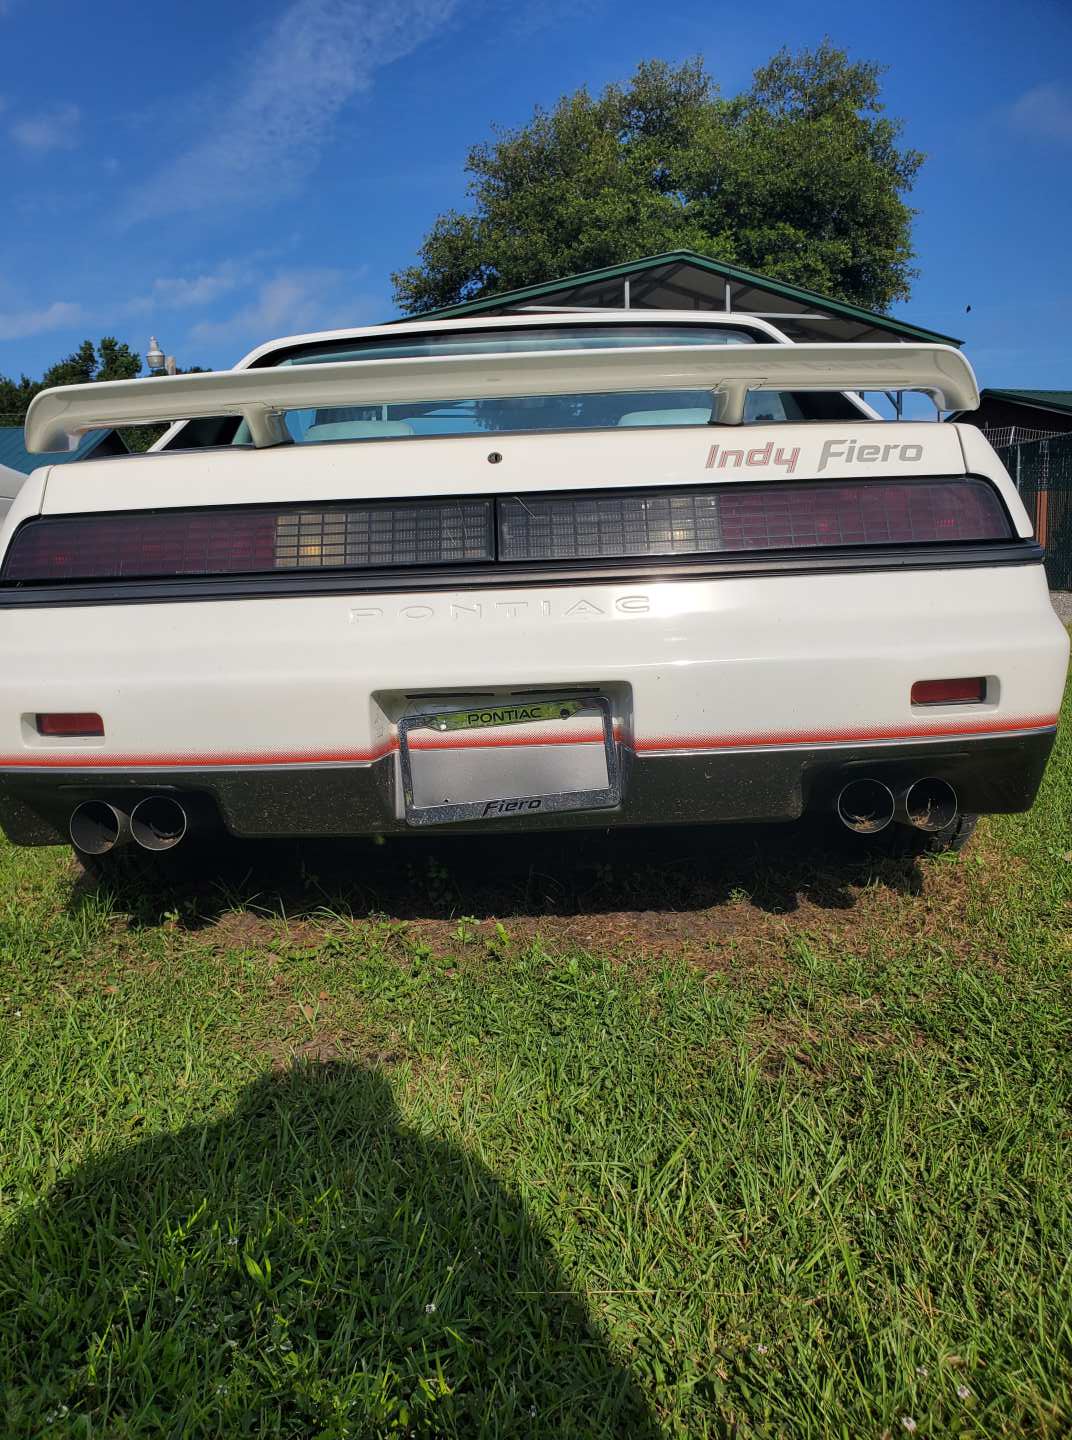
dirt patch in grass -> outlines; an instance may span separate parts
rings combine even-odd
[[[330,937],[344,944],[378,930],[377,944],[396,943],[401,964],[408,964],[412,945],[425,945],[434,955],[463,957],[470,943],[482,954],[505,930],[511,947],[537,940],[553,949],[581,949],[632,964],[680,956],[709,971],[754,973],[786,968],[787,937],[814,938],[858,955],[886,937],[907,941],[932,940],[952,955],[975,956],[979,939],[965,920],[972,895],[991,882],[1005,890],[1013,861],[983,825],[966,857],[931,860],[886,857],[830,835],[829,828],[805,823],[792,826],[592,833],[521,837],[458,837],[367,843],[262,844],[226,847],[213,857],[213,870],[179,882],[110,892],[115,927],[129,930],[120,947],[134,968],[145,963],[143,935],[146,928],[173,930],[184,946],[193,936],[219,954],[253,954],[274,965],[316,953]]]
[[[978,881],[962,862],[881,860],[864,865],[833,854],[816,863],[805,877],[765,868],[762,879],[767,889],[794,896],[792,905],[776,908],[762,902],[762,894],[703,875],[692,876],[691,904],[669,904],[664,908],[596,904],[567,913],[505,909],[493,918],[472,921],[472,933],[480,942],[492,942],[502,925],[514,946],[522,946],[536,939],[553,949],[578,948],[625,961],[682,957],[712,972],[784,970],[787,938],[818,938],[849,953],[864,953],[881,933],[894,933],[901,938],[931,938],[953,953],[969,953],[976,940],[963,924],[969,891]],[[415,919],[407,929],[437,952],[448,952],[457,945],[457,920]],[[743,867],[736,874],[743,883],[751,878]]]
[[[305,1065],[341,1062],[360,1065],[368,1069],[386,1069],[398,1064],[402,1057],[401,1051],[394,1047],[383,1047],[370,1043],[369,1039],[356,1034],[323,1030],[299,1043],[292,1044],[276,1039],[264,1046],[264,1052],[271,1057],[271,1069],[277,1073]]]

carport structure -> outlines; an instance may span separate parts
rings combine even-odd
[[[766,318],[794,341],[884,342],[907,341],[962,345],[961,340],[720,261],[687,249],[661,254],[470,300],[423,314],[421,319],[441,319],[552,311],[621,308],[736,312]]]

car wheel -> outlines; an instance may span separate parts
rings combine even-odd
[[[118,889],[129,887],[144,888],[171,884],[188,878],[195,869],[195,854],[185,847],[164,853],[151,853],[134,844],[127,844],[101,855],[88,855],[75,849],[73,853],[87,875],[99,884]]]
[[[928,832],[901,824],[892,824],[870,840],[873,851],[895,858],[909,858],[927,855],[937,855],[961,851],[968,843],[976,827],[979,816],[972,814],[958,814],[952,823],[940,831]]]
[[[859,855],[864,854],[879,858],[902,859],[960,851],[967,845],[976,827],[979,816],[972,814],[959,814],[952,824],[937,832],[925,832],[903,824],[890,824],[880,831],[872,834],[855,834],[845,829],[839,822],[831,821],[827,832],[832,846],[838,853]]]
[[[959,852],[965,848],[975,831],[980,816],[973,814],[958,814],[952,824],[940,831],[930,834],[918,831],[910,832],[918,837],[916,853],[923,854],[940,854],[952,852]]]

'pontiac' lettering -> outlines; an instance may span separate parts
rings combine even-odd
[[[483,726],[514,723],[543,718],[541,712],[530,707],[507,707],[503,708],[466,712],[467,726]]]

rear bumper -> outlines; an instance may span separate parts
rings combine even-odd
[[[243,836],[356,835],[405,831],[398,780],[398,724],[403,717],[448,697],[597,693],[609,697],[622,758],[622,803],[617,809],[524,817],[522,829],[791,819],[828,801],[847,776],[872,773],[896,785],[928,775],[949,780],[971,813],[1029,808],[1051,747],[1067,666],[1069,637],[1051,609],[1041,565],[967,569],[724,578],[384,595],[291,597],[0,611],[0,821],[19,843],[53,843],[64,838],[69,811],[82,799],[178,790],[211,795],[226,827]],[[920,678],[987,676],[985,704],[925,708],[910,704],[911,685]],[[106,734],[96,741],[46,741],[34,730],[35,711],[98,712]],[[504,818],[479,824],[509,830],[519,824]]]
[[[1033,804],[1054,739],[1054,728],[967,739],[804,746],[642,756],[622,747],[623,797],[619,808],[450,825],[437,832],[463,833],[794,820],[808,810],[830,809],[842,785],[865,775],[883,780],[896,794],[921,777],[938,777],[954,786],[963,813],[1022,812]],[[127,811],[148,792],[209,797],[225,829],[242,838],[319,837],[414,833],[397,812],[397,754],[368,763],[287,767],[184,768],[179,770],[5,774],[0,779],[0,822],[11,841],[28,846],[65,842],[70,813],[83,799],[106,799]]]

